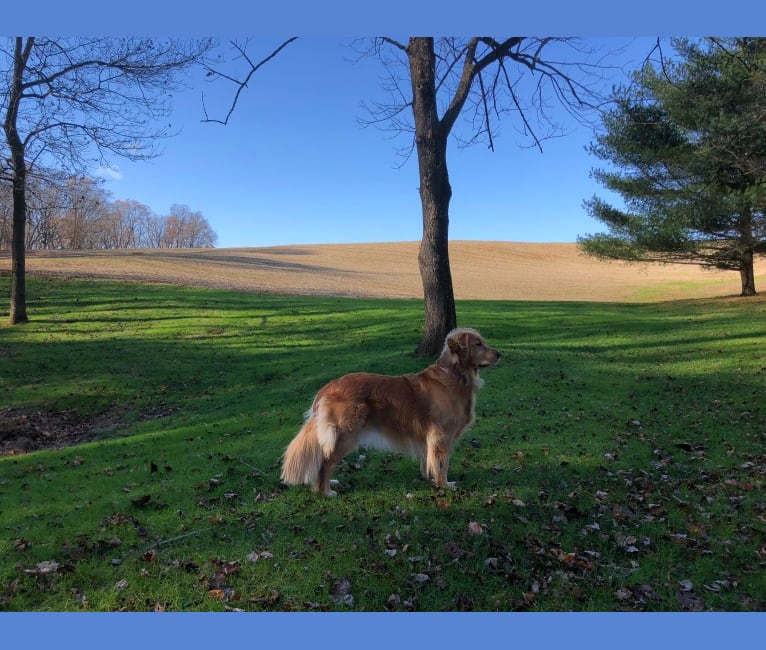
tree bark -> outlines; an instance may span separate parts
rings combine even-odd
[[[752,296],[757,295],[755,287],[754,262],[754,256],[752,251],[748,251],[743,254],[740,262],[741,296]]]
[[[439,353],[448,332],[456,326],[456,313],[448,250],[449,206],[451,195],[447,164],[447,139],[449,131],[439,120],[436,99],[434,38],[411,38],[407,50],[411,74],[415,136],[420,178],[420,193],[423,222],[423,233],[418,257],[420,273],[424,291],[424,325],[422,339],[416,351],[420,356],[433,356]]]
[[[11,248],[12,252],[10,309],[9,324],[14,325],[28,322],[26,306],[25,240],[26,210],[26,172],[22,154],[21,173],[17,164],[15,165],[13,183],[13,205],[12,238]]]
[[[10,90],[7,110],[3,125],[11,156],[13,212],[11,252],[12,256],[10,309],[9,324],[14,325],[28,322],[26,306],[25,258],[26,246],[26,185],[27,169],[25,157],[25,148],[17,129],[18,108],[22,92],[23,74],[33,41],[31,37],[24,48],[22,37],[17,37],[15,44],[13,77]]]

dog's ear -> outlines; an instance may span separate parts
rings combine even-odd
[[[451,335],[446,341],[451,352],[461,359],[465,357],[469,346],[469,342],[470,334],[466,332],[462,332]]]

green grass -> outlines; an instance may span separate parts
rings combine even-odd
[[[461,302],[459,324],[476,327],[505,354],[499,366],[485,371],[474,424],[453,455],[450,478],[459,484],[458,492],[438,492],[420,478],[416,461],[376,452],[352,455],[338,468],[339,498],[327,501],[302,488],[283,489],[278,482],[280,453],[296,432],[316,390],[330,378],[358,369],[395,374],[419,370],[425,362],[412,356],[422,319],[420,302],[276,296],[153,285],[29,279],[29,325],[0,328],[0,411],[60,417],[93,439],[73,446],[0,458],[0,608],[7,610],[406,610],[763,610],[766,606],[766,504],[764,497],[766,410],[764,406],[766,302],[759,300],[707,300],[635,305],[571,303]],[[7,296],[8,277],[0,277],[0,287]]]

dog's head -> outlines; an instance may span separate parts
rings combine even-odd
[[[472,376],[478,378],[478,370],[496,364],[500,358],[501,354],[498,350],[487,345],[486,341],[476,330],[469,328],[458,328],[450,332],[447,336],[443,350],[438,364],[452,370],[462,377]]]

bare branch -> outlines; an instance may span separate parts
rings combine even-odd
[[[238,103],[241,94],[247,87],[253,75],[264,65],[274,58],[286,47],[291,43],[295,41],[299,37],[291,37],[286,40],[267,56],[256,63],[253,62],[247,53],[247,43],[241,45],[231,40],[231,44],[239,53],[239,57],[246,61],[250,68],[244,79],[240,80],[233,76],[224,73],[210,66],[205,66],[209,76],[219,77],[234,83],[237,87],[232,103],[224,119],[209,118],[205,103],[204,92],[202,97],[203,109],[205,117],[202,121],[227,125]]]
[[[436,46],[436,87],[442,130],[450,134],[462,113],[471,124],[469,134],[454,133],[461,147],[483,140],[494,151],[500,120],[510,112],[517,117],[520,132],[531,139],[532,145],[540,149],[542,140],[565,133],[565,129],[549,110],[559,104],[576,121],[592,125],[596,115],[590,113],[603,102],[599,93],[606,71],[617,70],[576,39],[545,37],[538,38],[515,36],[503,39],[475,37],[469,39],[441,38]],[[376,56],[382,61],[388,75],[380,86],[390,94],[390,101],[362,105],[368,117],[359,123],[401,133],[413,133],[412,118],[405,109],[411,108],[411,89],[400,83],[409,78],[409,70],[403,57],[388,57],[385,51],[403,53],[407,48],[392,38],[380,37],[361,56]]]

